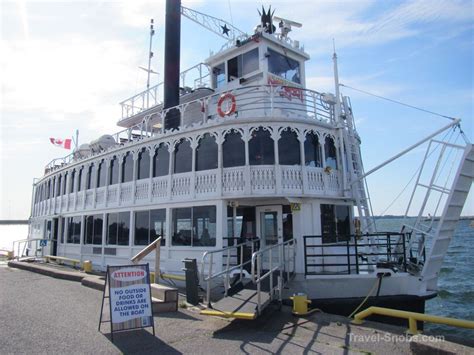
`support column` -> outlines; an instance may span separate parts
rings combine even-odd
[[[248,127],[246,127],[244,131],[242,133],[242,139],[244,140],[245,148],[245,165],[243,174],[245,175],[243,176],[244,182],[244,195],[250,195],[251,191],[251,186],[252,182],[251,175],[251,168],[249,162],[249,141],[251,137],[251,133]]]
[[[169,159],[169,166],[168,181],[167,192],[168,200],[172,200],[172,190],[174,166],[174,155],[175,145],[179,142],[174,142],[168,145]]]
[[[134,206],[136,199],[136,185],[138,173],[138,164],[139,156],[141,152],[141,150],[139,151],[133,151],[133,165],[132,184],[132,203]]]
[[[305,139],[305,134],[306,133],[302,132],[298,134],[298,138],[300,145],[300,152],[301,168],[302,188],[302,193],[304,194],[308,192],[309,192],[308,186],[309,186],[308,182],[308,178],[306,165],[305,160],[305,151],[304,147]]]
[[[223,132],[219,132],[218,136],[216,138],[216,142],[218,146],[218,167],[216,179],[216,191],[218,196],[222,196],[223,180],[222,182],[223,174],[223,149],[222,145],[224,141],[224,139]]]
[[[150,166],[149,173],[149,187],[148,191],[149,197],[149,201],[151,202],[153,198],[153,190],[152,192],[153,186],[153,176],[154,158],[155,154],[156,146],[152,146],[147,148],[148,149]]]
[[[277,127],[273,127],[271,133],[271,137],[274,141],[275,169],[274,167],[275,179],[275,190],[277,194],[281,194],[282,192],[282,176],[281,167],[279,163],[279,155],[278,142],[280,137],[280,133],[281,133]]]
[[[190,189],[190,194],[193,199],[195,196],[196,173],[195,165],[196,163],[196,150],[198,145],[198,141],[194,139],[193,138],[191,142],[192,156],[192,172],[190,184],[191,184]]]

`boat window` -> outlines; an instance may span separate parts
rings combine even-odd
[[[63,196],[64,195],[68,194],[67,193],[67,186],[68,180],[70,180],[69,174],[67,171],[64,176],[63,185],[61,187]]]
[[[281,136],[278,142],[279,164],[284,165],[301,165],[300,143],[297,137],[297,134],[289,128],[287,128],[281,132]]]
[[[236,207],[235,227],[233,223],[233,208],[229,207],[227,211],[228,211],[228,238],[238,238],[242,240],[251,239],[256,238],[256,212],[255,207]],[[238,240],[237,243],[241,243]]]
[[[67,243],[78,244],[80,244],[81,226],[81,216],[76,216],[74,217],[69,217],[68,220],[68,230]]]
[[[107,245],[129,245],[130,223],[130,212],[120,212],[118,213],[111,213],[107,215],[107,237],[106,241]]]
[[[304,143],[305,159],[305,165],[312,167],[321,167],[321,149],[318,137],[315,133],[311,132],[311,133],[306,134],[306,138]]]
[[[102,245],[102,233],[103,219],[103,215],[99,214],[97,215],[85,216],[85,231],[84,244]]]
[[[250,165],[273,165],[275,161],[274,154],[274,143],[271,137],[270,132],[261,127],[252,132],[251,140],[250,138],[249,143],[249,161]]]
[[[63,175],[59,174],[57,182],[56,195],[57,196],[61,196],[62,192],[62,176]]]
[[[241,166],[245,166],[245,144],[242,138],[240,133],[236,131],[232,131],[226,134],[225,139],[222,146],[223,152],[223,167],[225,168]]]
[[[49,199],[51,195],[51,180],[48,180],[47,189],[47,199]]]
[[[228,76],[228,80],[229,82],[236,79],[246,75],[259,69],[258,48],[252,50],[243,54],[237,56],[229,60],[227,64]]]
[[[282,208],[283,236],[283,240],[285,241],[293,239],[293,225],[292,214],[291,205],[283,205]]]
[[[325,167],[329,167],[333,169],[337,169],[337,157],[336,149],[334,141],[334,139],[328,136],[325,139],[325,144],[324,149],[325,147],[325,152],[326,162]]]
[[[185,139],[181,139],[181,141],[177,144],[175,148],[174,159],[174,173],[179,173],[190,172],[192,169],[192,151],[191,146],[189,141]]]
[[[321,204],[321,225],[322,243],[332,243],[342,241],[347,241],[350,235],[350,215],[349,206],[337,205]]]
[[[66,230],[66,222],[65,224],[66,218],[62,217],[59,218],[60,228],[60,243],[63,244],[65,240]]]
[[[53,177],[52,181],[51,192],[51,197],[54,198],[57,194],[56,177]]]
[[[124,183],[129,182],[133,180],[133,155],[129,152],[128,151],[123,159],[122,168],[122,181],[120,182]]]
[[[154,161],[153,176],[156,177],[168,175],[169,171],[169,152],[166,145],[162,143],[161,143],[155,152]]]
[[[173,228],[172,245],[177,246],[192,246],[196,247],[205,246],[216,246],[216,206],[198,206],[200,207],[186,208],[177,208],[172,210],[172,224]]]
[[[106,185],[106,168],[105,161],[103,160],[99,163],[97,173],[97,187],[102,187]]]
[[[149,245],[149,210],[146,211],[139,211],[135,213],[135,232],[134,245]]]
[[[110,168],[109,175],[110,173],[109,180],[109,185],[113,185],[118,183],[119,177],[119,164],[118,160],[116,156],[114,156],[112,160],[110,162]]]
[[[92,185],[93,180],[93,176],[95,172],[95,165],[93,164],[91,164],[88,169],[87,180],[87,182],[86,189],[90,189],[93,188],[93,183]]]
[[[213,68],[212,70],[213,74],[214,88],[219,88],[225,85],[225,63],[221,63]]]
[[[268,49],[268,55],[269,53],[268,62],[268,68],[269,72],[279,76],[287,80],[300,84],[300,66],[299,62],[286,56],[279,53],[269,48]]]
[[[195,170],[198,171],[213,169],[216,169],[218,165],[218,147],[214,136],[207,133],[199,140],[199,143],[196,149],[196,163]]]
[[[160,244],[163,246],[166,244],[166,209],[159,209],[155,210],[150,210],[150,243],[157,239],[158,237],[162,237]]]
[[[83,167],[81,167],[79,171],[78,176],[77,191],[81,191],[83,187],[82,186],[82,181]]]
[[[147,149],[143,148],[139,154],[138,159],[138,165],[137,178],[138,180],[143,179],[149,178],[150,176],[150,155]]]
[[[166,214],[166,209],[160,209],[156,210],[140,211],[135,213],[135,234],[134,245],[148,245],[154,241],[160,236],[162,236],[161,245],[165,245],[165,236]]]

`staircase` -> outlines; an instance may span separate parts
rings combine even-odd
[[[414,203],[416,192],[421,189],[426,190],[416,221],[412,226],[404,222],[403,231],[412,233],[411,245],[415,242],[417,236],[422,249],[417,251],[419,255],[424,252],[426,241],[431,240],[431,246],[427,253],[426,260],[421,270],[421,276],[426,283],[427,291],[436,291],[438,275],[459,219],[474,178],[474,151],[472,143],[464,146],[433,140],[429,144],[406,214],[407,218],[410,209],[410,205]],[[426,177],[426,162],[436,153],[438,157],[432,173],[429,182],[422,182]],[[429,202],[436,207],[428,223],[423,219],[429,207]],[[458,167],[453,166],[449,172],[442,172],[449,161],[454,163],[458,161]],[[437,211],[442,209],[437,225],[434,223]],[[441,177],[446,179],[444,185],[440,184]],[[454,159],[453,154],[457,154],[460,159]]]
[[[295,254],[296,250],[294,240],[290,240],[253,252],[251,260],[241,262],[234,266],[230,266],[230,262],[225,260],[230,258],[235,252],[230,249],[243,249],[249,242],[204,253],[202,263],[202,281],[206,289],[206,300],[209,308],[200,312],[204,315],[252,320],[258,317],[271,301],[278,299],[281,303],[283,286],[289,281],[295,270]],[[211,303],[211,286],[223,281],[224,287],[224,296],[215,302]],[[214,258],[219,259],[221,256],[224,260],[222,270],[213,271],[212,267]],[[244,278],[244,267],[251,262],[251,280]],[[231,287],[230,282],[232,278],[236,281]]]
[[[374,224],[371,220],[370,205],[370,201],[365,178],[363,178],[364,172],[360,150],[360,140],[356,135],[353,122],[354,120],[349,102],[347,97],[343,97],[342,107],[344,120],[341,120],[344,125],[343,133],[344,141],[344,148],[346,152],[348,167],[347,167],[350,179],[348,189],[352,190],[352,195],[356,203],[361,224],[361,233],[373,233],[375,229]]]

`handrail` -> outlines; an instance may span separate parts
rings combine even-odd
[[[354,324],[362,324],[364,318],[368,317],[374,314],[408,319],[409,325],[408,332],[414,335],[419,333],[417,327],[417,321],[429,322],[467,328],[474,329],[474,321],[462,320],[453,318],[445,317],[413,312],[399,310],[372,306],[356,314],[353,321]]]
[[[230,287],[230,273],[235,270],[240,270],[240,276],[239,274],[240,281],[242,281],[244,272],[242,268],[246,265],[251,264],[251,260],[243,262],[244,246],[250,246],[252,255],[254,254],[255,244],[260,241],[257,237],[256,239],[247,240],[241,243],[215,250],[210,250],[203,253],[201,268],[201,281],[206,283],[206,301],[210,306],[210,301],[211,281],[216,278],[225,275],[224,284],[225,288],[224,293],[227,296],[227,292]],[[226,261],[224,269],[214,274],[212,272],[214,255],[219,253],[224,254],[225,253]],[[231,251],[234,250],[238,251],[240,248],[240,259],[238,265],[230,266]],[[208,263],[208,267],[207,276],[205,276],[206,262]]]
[[[136,264],[141,260],[144,258],[154,250],[156,250],[155,259],[155,272],[154,283],[158,283],[161,271],[160,273],[160,258],[161,244],[162,236],[160,236],[154,241],[148,245],[139,252],[134,256],[130,260],[135,264]]]
[[[292,239],[273,245],[257,251],[252,254],[251,263],[251,274],[252,282],[257,285],[257,305],[258,313],[260,313],[262,309],[261,294],[261,282],[269,277],[270,288],[269,289],[271,299],[275,291],[278,291],[279,298],[280,302],[282,298],[283,280],[283,272],[287,272],[287,281],[290,277],[290,255],[285,256],[285,248],[296,244],[296,239]],[[268,271],[262,275],[262,259],[267,252],[268,254],[268,262],[269,264]],[[276,266],[273,266],[273,250],[277,248],[278,254],[278,262]],[[279,271],[278,283],[274,288],[273,284],[273,279],[272,274],[277,271]],[[296,249],[293,247],[293,266],[292,270],[295,271],[295,255]]]
[[[22,256],[25,251],[27,245],[31,242],[36,242],[37,245],[38,243],[38,241],[46,240],[48,239],[42,238],[32,238],[30,239],[26,238],[28,239],[23,239],[14,241],[13,244],[13,253],[15,250],[15,244],[17,244],[17,255],[13,257],[17,259],[17,260]],[[20,251],[20,246],[23,242],[24,244],[21,254]]]

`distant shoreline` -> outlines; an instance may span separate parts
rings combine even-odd
[[[27,220],[0,220],[0,225],[26,225],[30,222]]]

